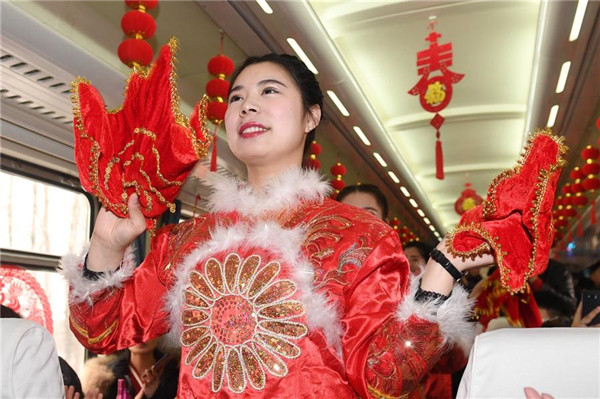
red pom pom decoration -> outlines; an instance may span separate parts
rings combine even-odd
[[[121,26],[124,33],[128,36],[139,39],[147,39],[154,35],[156,28],[156,23],[154,19],[150,14],[137,10],[133,10],[126,13],[121,20]]]
[[[223,102],[215,101],[210,101],[207,106],[207,116],[210,121],[216,124],[221,124],[224,119],[227,108],[227,104]]]
[[[152,62],[153,54],[153,49],[146,41],[139,39],[127,39],[119,45],[118,52],[119,57],[122,62],[130,67],[136,64],[143,66],[147,66]]]
[[[228,57],[222,54],[219,54],[209,60],[207,67],[210,74],[217,77],[224,79],[233,73],[235,66],[232,60]]]
[[[213,79],[208,81],[205,88],[206,90],[206,94],[210,97],[215,99],[220,97],[223,103],[228,95],[230,85],[228,81],[223,79]]]

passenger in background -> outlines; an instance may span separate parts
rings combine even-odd
[[[32,321],[12,316],[14,312],[9,308],[2,306],[0,322],[1,352],[1,369],[0,398],[45,398],[52,399],[65,397],[65,389],[62,376],[55,344],[51,334],[41,325]]]
[[[135,345],[123,351],[117,355],[111,355],[107,357],[94,359],[86,364],[85,384],[87,391],[95,388],[101,391],[106,398],[116,398],[118,390],[118,380],[123,379],[131,398],[174,398],[177,394],[179,367],[179,361],[178,356],[164,353],[157,348],[161,337],[157,337],[145,343]],[[166,354],[167,358],[163,359]]]
[[[538,305],[544,326],[569,326],[571,323],[571,319],[576,307],[576,300],[573,281],[571,274],[564,265],[554,260],[550,260],[547,269],[541,274],[530,279],[529,281],[533,294]]]
[[[406,255],[410,265],[411,274],[416,275],[422,273],[429,257],[429,255],[432,249],[431,247],[423,242],[419,241],[411,241],[406,244],[403,247],[405,254]]]
[[[376,216],[380,219],[386,221],[388,213],[388,200],[378,187],[372,184],[360,184],[358,185],[347,186],[338,193],[336,197],[337,201],[364,209]]]

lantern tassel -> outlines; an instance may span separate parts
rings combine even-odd
[[[439,131],[437,131],[436,136],[435,157],[436,155],[436,178],[440,180],[444,180],[443,159],[443,154],[442,143],[440,139],[439,138]]]
[[[591,224],[595,224],[597,223],[596,210],[596,196],[592,197],[591,217]]]
[[[583,235],[583,228],[581,218],[581,216],[578,217],[577,228],[577,235],[578,237],[582,237]]]
[[[218,138],[217,136],[218,126],[216,126],[213,135],[213,146],[211,155],[210,170],[212,172],[216,172],[217,170],[217,144]]]

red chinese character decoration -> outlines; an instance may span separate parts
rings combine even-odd
[[[418,96],[422,107],[427,111],[435,114],[430,123],[436,130],[436,178],[444,180],[442,144],[440,138],[440,129],[445,119],[438,113],[449,104],[453,94],[452,84],[458,83],[465,75],[453,72],[448,69],[452,64],[452,43],[438,44],[438,40],[442,35],[435,31],[435,26],[436,20],[432,20],[429,25],[430,33],[425,40],[430,42],[429,48],[418,52],[417,59],[418,74],[422,76],[419,82],[407,93]],[[434,74],[432,73],[439,70],[439,73]]]

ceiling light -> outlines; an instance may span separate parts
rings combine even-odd
[[[418,206],[417,202],[413,199],[411,198],[409,201],[411,205],[415,208],[418,208]]]
[[[422,219],[424,220],[424,222],[429,225],[431,224],[430,220],[426,217]]]
[[[570,68],[572,62],[568,61],[563,63],[560,73],[556,89],[556,93],[562,93],[565,87],[565,86]]]
[[[587,6],[588,0],[579,0],[578,3],[573,22],[571,30],[569,37],[570,42],[574,41],[578,38]]]
[[[337,107],[342,115],[345,116],[349,116],[349,113],[345,107],[334,92],[328,89],[327,93],[331,99]]]
[[[401,186],[400,189],[403,194],[407,197],[410,197],[410,194],[408,190],[403,186]]]
[[[425,217],[425,216],[424,212],[420,209],[418,209],[417,212],[421,217]]]
[[[258,4],[261,8],[266,14],[272,14],[273,12],[273,11],[269,5],[266,0],[256,0]]]
[[[304,63],[310,71],[311,70],[314,74],[318,74],[318,71],[314,65],[296,41],[292,38],[287,38],[287,41],[297,55]]]
[[[553,127],[556,119],[559,107],[558,105],[554,105],[551,109],[549,115],[547,125],[549,128]]]
[[[382,167],[387,167],[387,164],[383,158],[376,152],[374,152],[373,155],[375,157]]]
[[[439,238],[440,238],[440,234],[436,231],[434,231],[434,235]]]
[[[353,127],[353,128],[357,135],[366,146],[370,146],[371,144],[370,142],[360,127],[356,126]]]
[[[388,174],[394,182],[394,183],[398,184],[400,181],[393,171],[388,171]]]
[[[434,226],[433,225],[429,225],[430,230],[435,232],[436,231]]]

